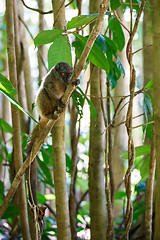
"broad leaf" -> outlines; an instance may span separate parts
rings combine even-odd
[[[146,85],[145,88],[148,89],[153,89],[154,82],[152,78]]]
[[[115,195],[115,199],[121,199],[125,197],[126,197],[126,192],[122,191],[117,191]]]
[[[87,97],[84,93],[80,87],[77,87],[77,89],[83,96],[87,101],[88,104],[90,108],[91,115],[96,122],[97,116],[97,114],[93,104],[92,103]]]
[[[99,34],[95,42],[100,48],[105,55],[107,48],[105,39],[103,35]]]
[[[72,65],[72,58],[70,44],[69,46],[68,40],[66,36],[61,36],[53,42],[53,43],[50,47],[48,53],[48,61],[49,69],[50,69],[55,65],[60,62],[66,62],[71,65]]]
[[[115,43],[117,42],[115,42],[108,37],[104,35],[102,36],[104,37],[106,42],[109,46],[112,51],[112,52],[117,53],[118,49],[118,45]]]
[[[149,145],[143,145],[141,146],[135,147],[135,157],[137,157],[145,155],[150,154],[151,150],[151,146]],[[126,151],[121,154],[121,158],[128,159],[128,151]]]
[[[76,90],[74,90],[74,92],[72,94],[72,99],[75,106],[77,110],[79,117],[78,121],[79,120],[83,117],[83,111],[84,99],[80,93]]]
[[[0,92],[14,105],[20,110],[26,114],[26,115],[30,117],[37,123],[38,123],[33,117],[22,108],[18,102],[13,96],[14,95],[18,94],[17,93],[16,89],[14,88],[12,84],[6,77],[1,74],[0,75]]]
[[[123,67],[122,63],[117,55],[117,67],[119,70],[123,75],[125,78],[125,71]]]
[[[12,128],[4,119],[0,118],[0,129],[4,132],[11,133],[12,134],[13,133],[13,129]]]
[[[16,95],[17,93],[16,89],[14,88],[12,84],[6,77],[1,74],[0,75],[0,91],[13,95]]]
[[[119,6],[120,8],[121,3],[120,5],[120,0],[110,0],[110,5],[112,10],[116,10]]]
[[[38,204],[43,204],[47,202],[47,200],[44,195],[40,194],[42,193],[37,192],[37,198]]]
[[[62,34],[64,31],[65,30],[58,29],[55,29],[51,30],[45,30],[39,33],[34,39],[34,41],[35,47],[46,44],[53,42],[53,41],[62,36]]]
[[[123,51],[122,50],[124,47],[125,43],[125,39],[123,31],[121,25],[118,20],[114,17],[112,17],[109,22],[109,28],[113,33],[113,40],[118,46],[119,51]]]
[[[138,183],[135,187],[135,191],[140,192],[145,192],[146,190],[146,186],[145,182],[142,182]]]
[[[98,17],[98,13],[93,13],[95,14],[85,15],[80,15],[72,18],[67,24],[67,28],[68,30],[73,28],[77,28],[85,25],[89,23],[93,20],[97,18]],[[109,15],[112,13],[108,11],[107,11],[105,15]]]
[[[2,219],[12,218],[19,215],[19,207],[14,205],[12,204],[14,203],[10,203],[9,206],[5,212],[2,217]]]
[[[50,170],[46,164],[44,163],[46,162],[44,162],[39,159],[38,158],[38,163],[41,169],[41,170],[43,173],[46,179],[46,183],[50,184],[52,187],[53,183],[52,178],[50,171]]]
[[[104,71],[109,72],[109,65],[108,61],[103,52],[100,48],[95,42],[89,54],[88,59],[95,65],[100,68],[106,70]],[[83,47],[83,49],[81,49],[81,53],[82,52],[88,39],[88,37],[84,37],[79,35],[80,34],[75,33],[74,34],[78,39],[80,42],[81,43],[79,47]]]
[[[87,15],[80,15],[72,18],[71,21],[70,20],[67,24],[67,28],[68,30],[74,28],[80,27],[87,24],[94,19],[97,18],[98,14],[96,12],[95,14]]]
[[[5,97],[15,106],[24,113],[28,116],[34,121],[37,123],[38,123],[29,113],[24,110],[13,96],[0,90],[0,92],[2,92]]]

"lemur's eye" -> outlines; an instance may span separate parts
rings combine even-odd
[[[63,76],[66,74],[64,73],[60,74]]]

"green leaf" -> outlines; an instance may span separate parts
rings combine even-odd
[[[76,57],[79,59],[81,55],[84,48],[83,44],[79,41],[76,41],[72,42],[72,45],[75,49]]]
[[[110,0],[110,5],[112,10],[115,10],[121,5],[119,0]]]
[[[147,179],[148,178],[150,163],[150,156],[149,156],[142,160],[143,162],[140,169],[140,173],[142,178],[141,180],[143,180],[143,181]]]
[[[38,123],[31,115],[24,110],[13,96],[14,95],[18,94],[17,93],[16,89],[14,88],[12,84],[6,77],[1,74],[0,75],[0,92],[14,105],[20,110],[26,114],[26,115],[30,117],[37,123]]]
[[[139,201],[137,205],[137,203],[135,200],[136,206],[133,207],[133,222],[136,222],[136,224],[138,220],[141,215],[145,212],[146,206],[144,202],[145,201],[140,202],[139,204]]]
[[[98,14],[96,12],[95,14],[87,15],[80,15],[72,18],[67,24],[67,28],[68,30],[74,28],[80,27],[87,24],[94,19],[97,18]]]
[[[71,65],[72,65],[72,58],[70,44],[69,46],[68,40],[66,36],[61,36],[53,42],[53,43],[50,47],[48,53],[48,61],[49,69],[50,69],[55,65],[60,62],[66,62]]]
[[[146,190],[146,184],[143,182],[141,182],[135,186],[135,191],[140,192],[145,192]]]
[[[0,91],[13,95],[16,95],[17,93],[16,89],[14,88],[12,84],[6,77],[1,74],[0,75]]]
[[[3,199],[4,191],[4,184],[1,180],[0,183],[0,199],[2,200]]]
[[[145,88],[148,89],[153,89],[154,84],[154,80],[152,79],[146,84]]]
[[[80,87],[77,87],[77,89],[83,96],[87,101],[88,104],[90,108],[91,115],[96,122],[97,116],[96,109],[95,108],[90,100],[89,100]]]
[[[0,119],[0,127],[3,132],[11,133],[12,134],[13,133],[13,129],[12,128],[6,121],[1,118]]]
[[[45,204],[47,201],[55,199],[55,195],[53,194],[46,194],[44,195],[38,192],[37,191],[37,196],[38,204]]]
[[[38,123],[32,116],[23,109],[14,97],[6,92],[5,92],[2,90],[0,90],[0,93],[1,91],[3,95],[15,106],[24,113],[28,116],[34,121],[37,123]]]
[[[78,112],[79,116],[79,121],[83,116],[83,112],[82,108],[83,110],[84,99],[80,93],[76,90],[74,90],[74,92],[72,94],[72,99],[75,106]]]
[[[93,13],[95,14],[85,15],[80,15],[72,18],[67,24],[67,30],[74,28],[77,28],[85,25],[89,23],[91,23],[89,22],[97,18],[98,17],[98,13]],[[107,11],[105,15],[109,15],[112,13],[108,11]]]
[[[125,71],[123,67],[122,63],[117,55],[117,67],[119,70],[123,75],[125,78]]]
[[[51,30],[46,30],[39,33],[34,39],[34,41],[35,47],[46,44],[53,42],[53,41],[62,36],[62,34],[64,31],[65,30],[58,29],[55,29]]]
[[[108,37],[104,35],[102,36],[104,37],[106,42],[110,48],[114,53],[117,53],[118,49],[118,45],[112,40]]]
[[[122,191],[117,191],[115,195],[115,199],[121,199],[125,197],[126,197],[126,192]]]
[[[44,196],[47,200],[47,201],[51,200],[55,200],[55,195],[53,194],[45,194]]]
[[[37,193],[37,198],[38,204],[43,204],[47,202],[47,200],[45,196],[38,192]]]
[[[71,174],[72,164],[72,160],[67,153],[66,155],[65,153],[66,159],[66,169],[67,173]]]
[[[53,185],[52,178],[50,171],[50,170],[46,164],[44,163],[46,162],[44,162],[39,159],[38,158],[38,162],[41,169],[43,173],[46,178],[47,181],[46,182],[51,185]]]
[[[99,34],[95,42],[100,48],[105,55],[107,48],[105,38],[104,39],[103,35]]]
[[[123,51],[122,50],[124,47],[125,43],[125,39],[123,31],[121,25],[118,20],[114,17],[111,17],[109,22],[109,26],[108,24],[110,30],[113,32],[113,40],[118,46],[119,51]]]
[[[2,219],[12,218],[19,215],[19,207],[14,205],[12,204],[14,203],[10,203],[9,206],[5,212],[2,217]]]
[[[95,42],[89,54],[88,59],[95,65],[100,68],[106,70],[104,71],[109,72],[109,68],[110,69],[108,61],[103,52],[100,48]],[[84,37],[76,33],[74,33],[75,37],[77,37],[84,49],[86,43],[88,39],[88,37]]]
[[[150,121],[153,115],[153,107],[150,99],[146,93],[144,95],[144,110],[145,114],[146,122]]]
[[[151,145],[144,145],[136,147],[135,148],[135,157],[137,157],[145,155],[150,154],[151,150]],[[128,151],[126,151],[121,154],[121,158],[128,159]]]

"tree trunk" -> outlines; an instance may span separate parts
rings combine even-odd
[[[124,124],[121,124],[121,125],[115,128],[114,129],[114,143],[112,153],[113,151],[112,161],[113,159],[113,172],[115,188],[115,192],[120,189],[124,188],[124,184],[122,185],[124,174],[124,163],[120,156],[127,148],[128,142],[128,138],[126,128]],[[119,51],[118,55],[122,63],[126,73],[126,77],[122,76],[121,77],[117,82],[117,86],[114,90],[114,96],[124,96],[128,94],[129,94],[129,84],[127,72],[129,71],[129,66],[128,62],[126,58],[126,44],[124,48],[121,53]],[[115,125],[125,121],[125,117],[127,113],[127,105],[126,107],[122,109],[115,120]],[[120,201],[116,201],[113,208],[113,214],[114,218],[117,218],[121,212],[121,205]],[[126,25],[124,22],[124,18],[123,13],[119,10],[118,14],[123,23]],[[121,98],[115,98],[114,100],[115,108],[117,107],[119,102]],[[128,32],[125,31],[127,30],[123,30],[124,32],[125,37],[125,41],[127,44],[128,38]],[[129,100],[125,99],[120,106],[119,111],[121,107]]]
[[[100,90],[100,69],[96,68],[94,74],[94,76],[91,81],[91,96],[91,100],[95,108],[97,113],[97,117],[96,122],[91,116],[90,133],[90,138],[89,161],[89,183],[90,205],[91,228],[91,239],[96,240],[100,239],[102,240],[106,239],[106,199],[105,195],[104,176],[104,124],[103,120],[101,107],[101,103],[100,99],[92,97],[92,96],[101,97]]]
[[[143,47],[145,47],[153,43],[152,23],[153,15],[154,14],[151,14],[148,8],[145,8],[144,12],[143,23]],[[153,64],[150,63],[153,63],[153,48],[151,47],[147,47],[143,52],[143,66],[144,82],[145,86],[153,77]],[[149,0],[149,3],[152,4],[152,2],[153,1]]]
[[[47,72],[47,71],[44,65],[46,58],[47,54],[47,50],[45,45],[42,45],[38,47],[38,52],[39,52],[38,56],[38,60],[39,76],[39,82],[41,82],[43,77],[44,77]],[[39,14],[39,32],[40,32],[44,30],[45,30],[45,24],[46,26],[44,16],[43,14]],[[44,10],[44,1],[40,0],[37,0],[38,4],[38,8],[42,10],[43,12]]]
[[[19,23],[18,14],[18,6],[20,3],[20,2],[18,3],[19,0],[14,0],[14,22],[15,40],[15,48],[16,56],[17,82],[18,82],[17,87],[19,99],[19,101],[22,107],[26,110],[27,110],[27,106],[26,95],[24,77],[23,71],[24,63],[24,57],[25,59],[24,52],[24,47],[22,44],[20,37]],[[28,132],[29,128],[29,119],[27,115],[22,112],[20,112],[21,128],[22,132]]]
[[[70,226],[69,215],[69,211],[68,196],[67,192],[66,173],[65,149],[65,140],[64,136],[65,122],[65,113],[63,113],[60,118],[53,127],[52,134],[53,148],[52,146],[53,152],[53,163],[54,179],[56,198],[56,206],[57,228],[57,239],[59,240],[63,239],[64,240],[70,240],[71,238]],[[57,29],[64,29],[65,23],[65,8],[64,1],[62,0],[52,0],[54,16],[54,28]],[[59,11],[60,8],[60,13]]]
[[[153,68],[154,88],[153,92],[154,96],[154,119],[155,123],[156,143],[156,157],[157,161],[156,172],[157,180],[156,191],[156,195],[155,216],[155,223],[154,240],[156,240],[160,239],[159,222],[160,224],[159,204],[160,206],[160,149],[159,145],[160,139],[160,73],[159,69],[160,63],[160,44],[159,46],[160,40],[160,25],[159,27],[160,19],[160,7],[159,0],[154,0],[153,3],[153,31]]]
[[[101,94],[100,89],[100,82],[102,86],[101,90],[105,88],[104,80],[104,76],[99,68],[95,67],[94,74],[91,80],[90,93],[91,97],[91,101],[96,109],[97,116],[96,123],[91,115],[90,124],[90,136],[89,159],[89,183],[90,205],[90,213],[91,223],[90,227],[91,231],[91,239],[94,240],[99,240],[97,239],[106,240],[106,198],[105,194],[104,175],[104,144],[105,146],[104,139],[104,124],[100,98]],[[90,1],[90,14],[98,12],[101,1],[95,1],[97,2]],[[93,66],[91,63],[91,70]]]

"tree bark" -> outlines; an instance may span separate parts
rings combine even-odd
[[[154,0],[153,3],[153,69],[154,87],[153,91],[154,101],[154,119],[155,123],[156,143],[156,161],[157,159],[156,168],[157,183],[156,188],[156,195],[155,216],[155,223],[154,240],[156,240],[160,239],[160,233],[159,229],[160,217],[159,211],[160,199],[160,149],[159,145],[160,139],[160,83],[160,73],[159,69],[160,63],[160,44],[159,46],[160,40],[160,25],[159,27],[160,19],[160,7],[159,0]]]
[[[26,110],[27,110],[27,106],[26,95],[24,77],[23,73],[24,61],[24,47],[22,44],[20,37],[19,23],[18,16],[18,5],[20,2],[18,3],[19,0],[14,0],[14,23],[15,41],[15,46],[16,60],[17,78],[17,83],[18,81],[17,88],[19,101],[22,107]],[[22,112],[20,112],[21,128],[23,133],[24,132],[28,132],[29,128],[29,119],[27,115]]]
[[[153,43],[152,22],[153,18],[153,14],[150,12],[148,8],[145,8],[144,10],[143,27],[143,47],[145,47]],[[153,64],[151,64],[153,61],[153,48],[151,47],[147,47],[143,52],[143,66],[144,82],[145,86],[153,77]],[[151,5],[153,1],[149,0],[149,2]]]
[[[57,239],[59,240],[63,239],[66,240],[70,240],[71,238],[70,224],[69,215],[69,206],[67,194],[66,170],[65,151],[65,139],[64,135],[65,123],[65,113],[63,113],[60,118],[53,127],[52,134],[53,163],[54,179],[56,198],[56,206],[57,228]],[[54,28],[57,29],[64,29],[65,25],[65,8],[64,1],[62,0],[52,0],[54,17]]]
[[[115,192],[123,188],[125,184],[122,184],[124,175],[124,163],[120,156],[127,148],[127,144],[128,140],[127,132],[124,123],[119,126],[114,128],[114,138],[113,151],[112,149],[113,155],[112,159],[113,161],[113,172],[115,188]],[[129,72],[129,65],[126,58],[126,44],[122,52],[119,52],[118,55],[122,63],[125,70],[126,76],[121,76],[121,78],[117,81],[117,85],[115,89],[114,90],[114,96],[124,96],[128,94],[129,94],[129,82],[127,72]],[[127,98],[126,100],[124,100],[120,106],[118,111],[119,113],[114,122],[115,125],[125,121],[125,117],[127,113],[127,106],[125,107],[120,111],[121,107],[127,102]],[[113,208],[113,213],[114,219],[117,218],[121,211],[121,209],[120,205],[121,205],[120,201],[116,201]],[[121,98],[116,98],[114,99],[115,109],[116,109],[118,105]],[[125,25],[124,20],[123,14],[120,9],[117,14],[121,17],[120,18]],[[128,38],[128,33],[124,28],[125,41],[127,44]]]
[[[90,133],[90,137],[89,160],[89,185],[90,203],[90,207],[91,229],[91,239],[96,240],[100,239],[102,240],[106,239],[106,199],[105,195],[104,176],[104,132],[104,124],[102,116],[101,103],[100,99],[92,97],[92,96],[101,97],[100,90],[100,69],[96,68],[91,83],[91,88],[90,93],[91,95],[91,100],[95,108],[97,113],[97,117],[96,122],[91,116]]]
[[[91,238],[93,240],[99,240],[97,239],[106,240],[106,198],[105,194],[104,175],[104,147],[105,143],[104,122],[102,113],[100,95],[101,97],[100,82],[102,85],[101,89],[105,88],[104,80],[104,76],[99,68],[95,67],[94,74],[91,80],[90,89],[91,100],[96,110],[97,116],[96,123],[92,116],[90,118],[90,136],[89,159],[89,184],[90,206],[90,212],[91,224],[90,222]],[[101,3],[101,0],[96,2],[90,1],[90,14],[97,12]],[[91,63],[91,70],[93,66]]]

